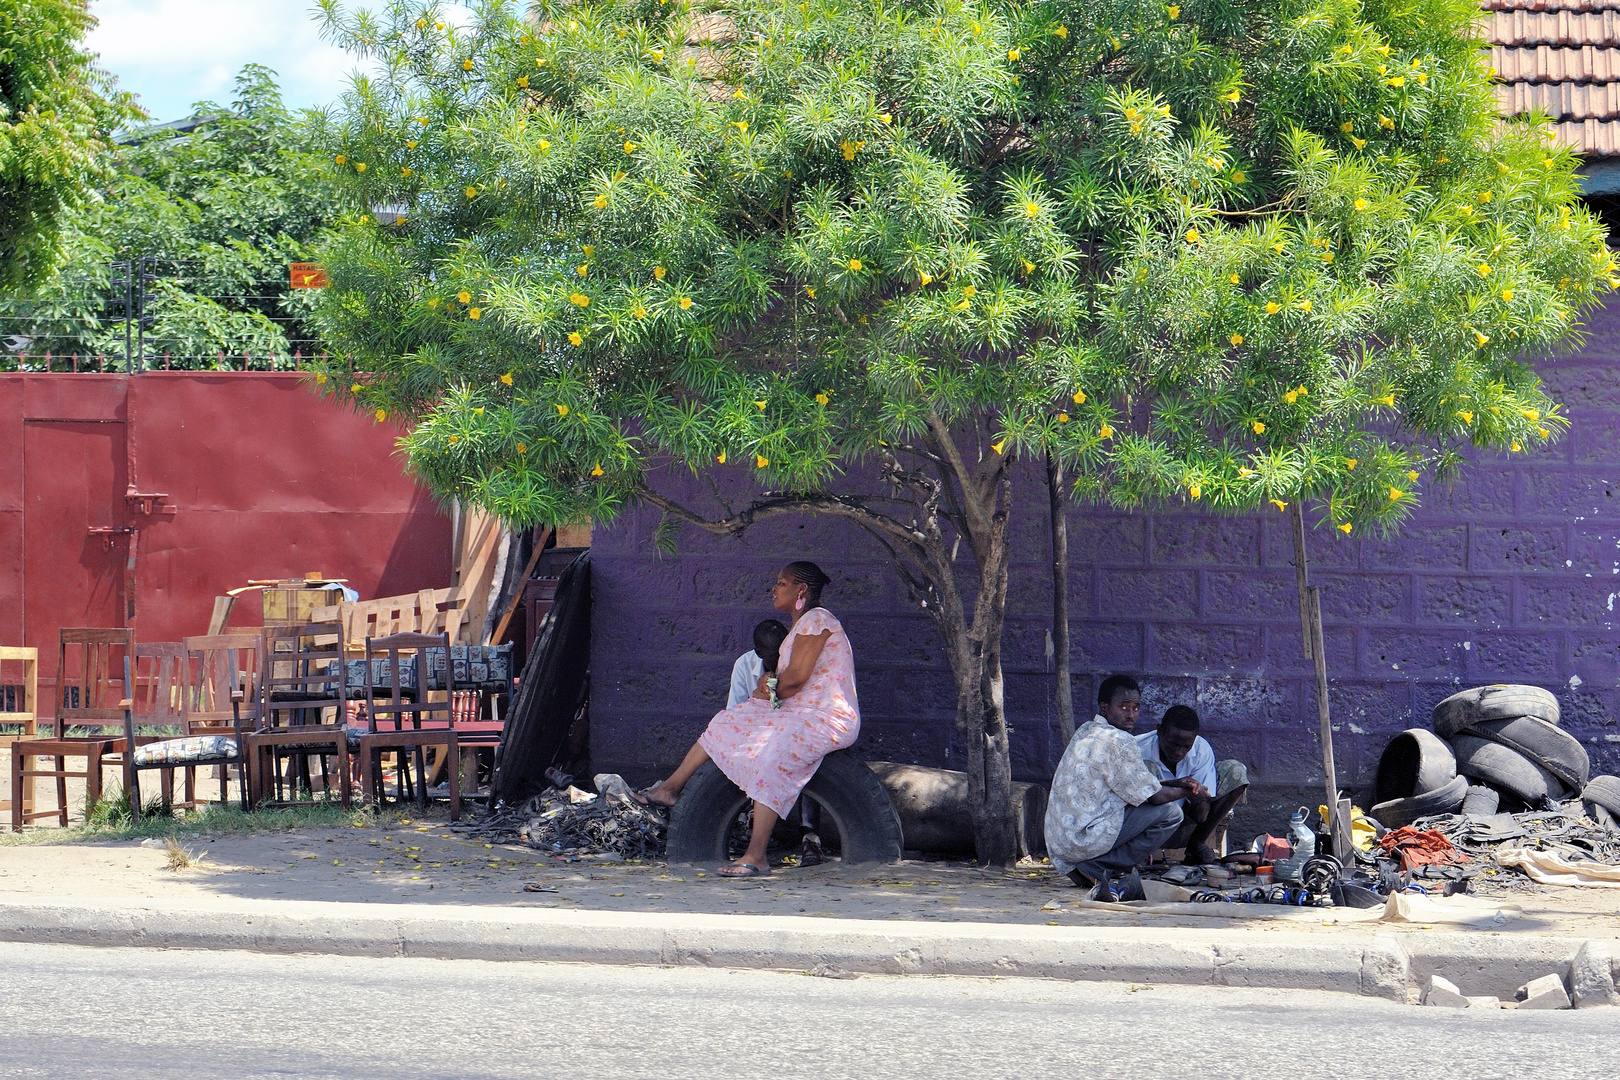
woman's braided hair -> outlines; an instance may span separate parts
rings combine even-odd
[[[789,581],[798,584],[804,584],[807,588],[806,607],[810,608],[820,606],[820,599],[823,588],[831,582],[831,578],[815,563],[808,561],[795,561],[785,566],[783,573]]]

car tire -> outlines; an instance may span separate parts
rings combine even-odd
[[[804,789],[804,795],[819,805],[824,844],[836,834],[844,864],[899,862],[904,847],[900,818],[886,789],[876,775],[848,749],[827,754]],[[666,851],[669,863],[719,866],[729,860],[728,839],[734,821],[750,800],[713,762],[707,762],[694,774],[671,812]]]
[[[1542,688],[1517,684],[1495,684],[1462,691],[1446,698],[1437,704],[1432,711],[1432,727],[1439,736],[1449,738],[1471,725],[1484,721],[1511,719],[1523,716],[1534,717],[1555,725],[1559,722],[1560,712],[1556,697]]]
[[[1590,778],[1590,759],[1587,751],[1580,741],[1566,731],[1546,721],[1528,715],[1506,720],[1481,721],[1468,726],[1460,733],[1486,739],[1518,752],[1558,778],[1570,793],[1582,791]]]
[[[1461,776],[1490,786],[1503,793],[1517,798],[1530,807],[1543,806],[1550,800],[1559,800],[1566,797],[1566,788],[1556,776],[1518,751],[1477,736],[1459,733],[1451,742]]]
[[[1601,775],[1590,779],[1583,789],[1581,795],[1583,801],[1604,807],[1613,815],[1620,817],[1620,777],[1609,775]]]
[[[1413,728],[1400,733],[1391,739],[1380,758],[1375,781],[1375,802],[1382,803],[1429,793],[1445,787],[1457,776],[1455,758],[1449,746],[1439,737],[1428,730]]]
[[[1376,804],[1368,812],[1369,816],[1388,829],[1395,829],[1411,823],[1420,818],[1457,812],[1465,799],[1468,789],[1468,782],[1459,775],[1441,788],[1419,795],[1391,800]]]
[[[1466,816],[1486,817],[1494,815],[1500,811],[1501,793],[1486,785],[1474,785],[1469,787],[1460,812]]]

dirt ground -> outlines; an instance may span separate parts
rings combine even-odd
[[[169,870],[170,856],[161,841],[0,844],[0,901],[30,897],[221,898],[551,907],[623,911],[746,914],[1068,925],[1236,926],[1326,932],[1368,925],[1334,911],[1216,905],[1229,913],[1152,914],[1112,905],[1079,905],[1078,890],[1048,867],[1001,872],[958,862],[904,862],[893,866],[845,868],[836,860],[815,868],[780,868],[768,878],[736,881],[717,878],[711,870],[590,859],[566,863],[522,845],[488,845],[437,820],[404,819],[376,822],[361,818],[360,827],[312,828],[209,837],[178,831],[178,843],[201,862],[190,869]],[[1490,932],[1620,937],[1620,889],[1537,887],[1521,880],[1519,888],[1481,890],[1494,895],[1473,905],[1508,905]],[[1403,925],[1401,931],[1428,930],[1431,926]]]

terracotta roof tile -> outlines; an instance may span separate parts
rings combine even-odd
[[[1544,45],[1569,46],[1620,46],[1620,8],[1598,12],[1545,12],[1518,10],[1498,13],[1486,23],[1486,38],[1492,45],[1525,46]]]
[[[1504,82],[1558,83],[1567,82],[1607,82],[1620,81],[1620,48],[1558,48],[1547,46],[1539,46],[1532,48],[1496,47],[1492,49],[1492,62]]]

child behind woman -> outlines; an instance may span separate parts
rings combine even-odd
[[[763,674],[776,672],[780,648],[787,635],[787,629],[779,621],[768,619],[759,623],[753,630],[754,650],[740,655],[734,665],[727,708],[734,707],[751,698]]]

